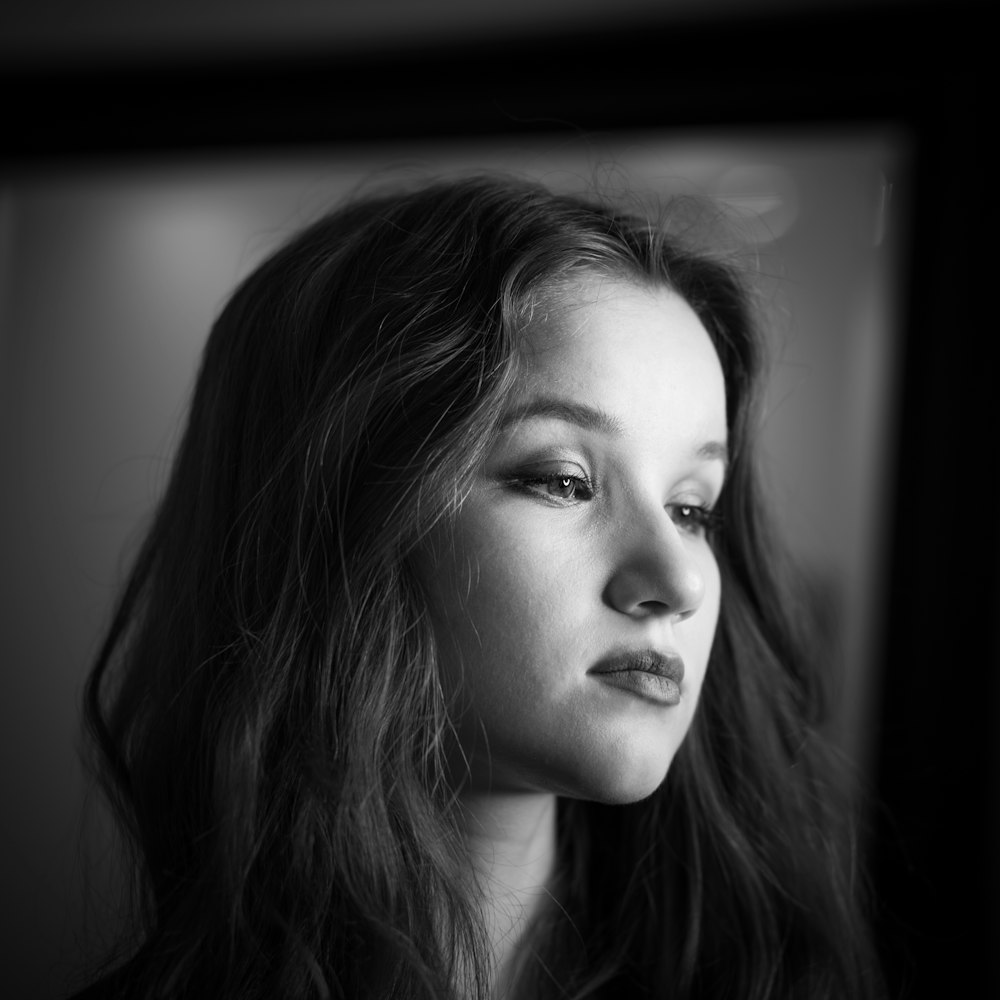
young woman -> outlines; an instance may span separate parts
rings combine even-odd
[[[760,511],[753,459],[754,405],[764,357],[742,283],[734,271],[641,217],[508,177],[478,176],[370,196],[345,205],[292,239],[239,286],[212,329],[172,478],[87,685],[86,718],[100,752],[104,782],[134,852],[140,920],[136,945],[88,995],[133,997],[322,998],[860,998],[877,992],[849,838],[818,726],[821,690]]]

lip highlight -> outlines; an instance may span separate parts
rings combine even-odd
[[[599,678],[602,682],[663,706],[672,706],[679,703],[684,670],[683,660],[676,654],[664,654],[651,650],[643,650],[614,654],[599,661],[589,672]]]

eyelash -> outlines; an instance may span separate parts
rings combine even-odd
[[[554,503],[586,502],[594,499],[596,492],[590,480],[583,476],[556,473],[536,476],[514,478],[511,484]],[[680,530],[696,537],[706,536],[721,528],[722,518],[719,512],[705,505],[674,503],[666,506],[672,512],[671,517]],[[569,495],[561,495],[550,492],[543,493],[541,487],[547,487],[559,483],[558,489],[573,490]]]
[[[592,483],[585,477],[572,474],[556,473],[536,476],[518,478],[514,480],[515,484],[529,492],[535,493],[555,502],[579,502],[593,500],[595,493]],[[567,484],[564,488],[571,488],[573,492],[568,496],[563,496],[551,493],[545,494],[538,487],[547,486],[554,483]]]
[[[676,512],[689,511],[682,521],[678,521],[677,516],[672,517],[679,529],[697,537],[707,536],[721,528],[722,518],[719,512],[706,506],[691,504],[672,504],[667,507]]]

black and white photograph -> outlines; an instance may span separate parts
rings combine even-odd
[[[309,0],[82,6],[17,0],[0,13],[0,69],[8,110],[0,168],[0,692],[3,741],[0,994],[13,1000],[906,1000],[999,995],[993,948],[1000,940],[1000,536],[990,506],[997,448],[988,237],[993,209],[983,147],[992,119],[984,5],[923,0],[534,0]]]

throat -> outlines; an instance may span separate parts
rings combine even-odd
[[[515,976],[526,931],[551,899],[551,887],[556,864],[556,796],[549,794],[505,794],[501,795],[469,795],[462,798],[463,823],[474,871],[480,906],[492,953],[494,973],[494,997],[505,997]]]

